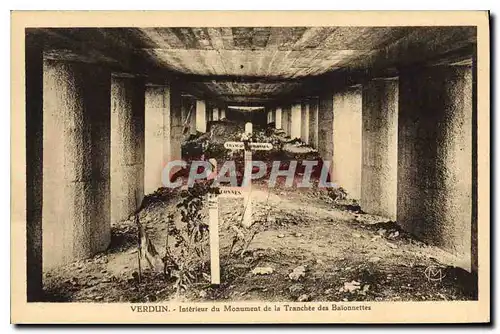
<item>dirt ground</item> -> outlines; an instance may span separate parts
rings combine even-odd
[[[242,199],[225,199],[220,201],[220,226],[221,284],[213,287],[208,280],[193,284],[179,294],[175,293],[172,281],[165,278],[162,273],[154,273],[147,269],[142,274],[142,281],[138,282],[137,229],[132,219],[112,225],[112,240],[109,249],[91,259],[75,262],[44,274],[44,283],[47,301],[98,302],[151,302],[172,300],[191,301],[356,301],[415,301],[438,300],[469,300],[477,298],[476,278],[460,268],[453,267],[454,257],[437,248],[425,244],[404,233],[392,222],[385,222],[336,204],[321,190],[270,189],[254,184],[252,191],[254,230],[258,231],[245,253],[233,252],[229,256],[232,240],[228,227],[241,219],[244,205]],[[167,227],[163,222],[168,213],[177,211],[178,192],[166,198],[153,202],[140,213],[140,221],[157,247],[163,243]],[[206,272],[210,274],[208,262]]]

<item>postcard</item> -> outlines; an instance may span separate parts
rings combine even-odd
[[[490,144],[489,13],[485,11],[247,11],[13,11],[11,15],[12,116],[11,157],[11,322],[18,324],[45,323],[180,323],[490,323]]]

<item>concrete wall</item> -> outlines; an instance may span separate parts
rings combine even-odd
[[[126,76],[113,75],[111,82],[111,221],[114,222],[126,219],[140,207],[144,194],[144,173],[145,127],[145,111],[144,107],[145,95],[144,83],[142,79]]]
[[[323,160],[330,162],[330,168],[332,171],[333,165],[333,160],[334,148],[333,135],[334,115],[333,94],[326,94],[321,96],[320,96],[318,104],[318,144],[317,148]]]
[[[318,146],[318,109],[319,111],[318,104],[318,99],[312,99],[310,100],[309,109],[309,143],[312,147],[317,148]]]
[[[302,130],[301,121],[302,116],[301,113],[301,104],[293,104],[291,107],[291,125],[290,136],[292,139],[295,138],[301,138],[301,128]]]
[[[44,126],[43,145],[44,149],[43,157],[43,267],[47,269],[79,259],[87,258],[106,249],[110,241],[110,79],[110,73],[105,69],[93,64],[52,60],[44,60],[43,94]]]
[[[253,123],[254,127],[265,128],[267,125],[267,113],[264,111],[260,111],[256,112],[247,112],[245,116],[247,120]]]
[[[362,96],[360,87],[351,87],[343,91],[334,94],[333,103],[334,116],[333,137],[334,144],[333,165],[333,180],[347,191],[350,198],[359,200],[361,196],[361,120],[361,108]]]
[[[397,213],[398,222],[404,229],[433,244],[459,255],[463,260],[463,267],[468,268],[471,263],[471,254],[472,206],[472,119],[473,112],[472,95],[472,71],[470,67],[439,67],[423,68],[401,73],[399,80],[398,179],[398,190]]]
[[[362,108],[362,189],[360,205],[363,211],[368,213],[383,216],[396,221],[397,193],[397,143],[398,121],[398,79],[377,79],[369,82],[363,87]]]
[[[27,260],[26,264],[27,274],[27,302],[38,301],[42,299],[42,231],[43,173],[43,58],[41,48],[37,46],[31,35],[27,34],[26,39],[25,57],[26,71],[25,81],[26,87],[26,181],[26,238]]]
[[[309,102],[303,102],[301,105],[301,140],[306,143],[309,143],[309,111],[310,113],[309,106]]]

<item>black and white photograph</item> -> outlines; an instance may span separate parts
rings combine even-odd
[[[23,201],[25,218],[18,242],[25,246],[22,282],[27,305],[104,304],[124,305],[123,312],[139,317],[138,313],[219,313],[227,318],[261,312],[295,312],[298,322],[305,320],[307,311],[344,311],[361,316],[386,303],[479,302],[479,279],[489,286],[489,261],[482,262],[478,247],[489,245],[488,219],[479,219],[478,161],[485,161],[478,144],[478,97],[490,84],[478,81],[478,24],[366,25],[362,20],[348,24],[262,24],[195,25],[186,19],[184,25],[160,24],[158,12],[152,25],[106,26],[29,26],[23,27],[22,88],[25,145],[21,148],[26,170],[11,170],[25,175]],[[488,12],[468,12],[488,27]]]

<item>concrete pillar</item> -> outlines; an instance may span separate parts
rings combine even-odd
[[[273,123],[272,122],[272,110],[268,110],[267,113],[267,124]]]
[[[289,127],[289,108],[288,110],[286,106],[282,108],[282,111],[281,116],[282,114],[281,121],[281,129],[284,131],[287,136],[289,136],[288,125]]]
[[[286,106],[279,110],[281,110],[281,126],[280,128],[288,135],[287,129],[287,125],[288,117]]]
[[[333,165],[333,152],[334,148],[333,141],[333,125],[334,121],[333,102],[333,94],[325,94],[320,97],[318,103],[318,143],[317,148],[320,155],[322,159],[326,162],[330,163],[330,174],[332,173]]]
[[[43,136],[43,239],[43,267],[47,269],[79,259],[87,258],[106,249],[110,240],[110,72],[104,68],[97,65],[72,61],[45,59],[43,66],[43,111],[44,115]]]
[[[398,114],[398,79],[377,79],[369,82],[363,87],[362,106],[362,188],[360,204],[364,212],[382,216],[396,220],[397,193],[397,150]]]
[[[303,102],[301,105],[301,135],[300,137],[303,142],[308,143],[309,143],[309,115],[310,111],[308,102]]]
[[[362,100],[361,87],[349,87],[343,91],[339,92],[334,95],[333,102],[334,117],[333,134],[334,149],[333,160],[333,181],[346,190],[350,198],[359,200],[361,196],[361,154],[362,148],[361,141],[361,118]]]
[[[214,121],[218,121],[219,119],[219,109],[217,108],[213,108],[213,115],[212,120]]]
[[[245,122],[245,133],[247,133],[252,134],[253,132],[253,124],[251,122],[247,122],[246,124]]]
[[[27,275],[27,302],[41,301],[42,297],[42,216],[43,190],[43,53],[41,48],[37,46],[36,41],[30,34],[26,34],[25,61],[25,75],[26,127],[26,224],[26,235],[27,259],[26,263]]]
[[[196,103],[196,130],[200,132],[206,132],[207,125],[206,110],[206,104],[204,100],[197,100]]]
[[[225,109],[221,109],[220,112],[220,119],[222,120],[226,119],[226,111]]]
[[[195,114],[193,102],[192,104],[191,100],[187,97],[182,97],[181,100],[181,108],[182,120],[183,128],[182,126],[183,136],[189,136],[189,134],[194,134],[196,130],[195,127],[195,122],[192,121],[195,119],[194,114]]]
[[[301,104],[293,104],[291,107],[291,125],[290,136],[292,139],[297,138],[301,138]]]
[[[190,134],[196,134],[197,129],[196,126],[196,102],[194,101],[190,101],[190,117],[189,124]]]
[[[291,136],[291,107],[289,106],[285,106],[287,107],[283,107],[282,114],[282,128],[285,132],[287,136]]]
[[[170,85],[170,128],[167,127],[169,135],[167,138],[168,147],[169,148],[165,149],[164,161],[165,165],[168,161],[181,160],[182,156],[181,148],[183,139],[183,122],[182,115],[181,92],[176,85]],[[171,172],[177,172],[175,170]]]
[[[275,128],[278,129],[282,129],[282,109],[281,107],[277,107],[275,110]]]
[[[205,116],[207,127],[207,131],[209,130],[208,125],[208,123],[213,121],[213,108],[208,104],[207,103],[206,108]]]
[[[287,106],[286,111],[287,119],[286,126],[286,130],[288,135],[291,136],[292,130],[292,120],[291,105],[289,106]]]
[[[163,186],[162,182],[163,158],[164,122],[164,115],[168,114],[170,99],[170,92],[168,86],[154,85],[147,85],[145,93],[145,153],[144,190],[145,194],[151,194],[159,188]]]
[[[145,110],[144,106],[145,96],[145,89],[143,80],[126,74],[113,74],[111,82],[111,221],[114,222],[126,219],[140,207],[144,194],[144,161],[145,143],[144,139],[145,133]]]
[[[183,135],[189,135],[190,131],[189,130],[189,114],[188,116],[190,106],[189,101],[186,96],[182,96],[181,99],[181,111],[183,127]]]
[[[312,99],[311,101],[310,99],[309,110],[309,145],[317,149],[318,147],[318,109],[319,111],[318,104],[318,99]]]
[[[145,119],[145,131],[146,135],[145,142],[145,193],[148,194],[153,192],[163,186],[162,179],[162,171],[167,162],[181,159],[182,125],[181,94],[174,86],[162,85],[151,85],[146,88],[146,95],[145,102],[146,106]]]
[[[398,187],[397,214],[398,222],[403,228],[424,240],[458,255],[462,259],[464,268],[471,268],[471,247],[472,218],[472,125],[474,111],[472,69],[466,66],[446,67],[420,68],[400,74],[399,85],[398,154]]]

